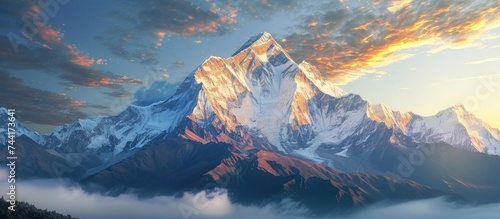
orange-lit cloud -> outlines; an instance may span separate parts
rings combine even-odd
[[[93,65],[94,64],[94,60],[95,59],[91,58],[90,59],[84,56],[76,56],[72,58],[71,57],[70,61],[75,64],[88,67]]]
[[[315,27],[317,25],[317,21],[312,21],[310,22],[309,22],[307,26],[310,27]]]
[[[412,2],[412,0],[394,0],[390,1],[390,6],[386,9],[392,13],[394,13],[403,8],[409,6]]]
[[[89,80],[89,82],[87,84],[88,87],[94,87],[106,85],[111,85],[112,83],[110,78],[102,78],[102,79],[98,81],[94,80]]]
[[[162,44],[162,42],[165,36],[166,36],[166,32],[162,31],[160,31],[156,33],[157,40],[156,41],[154,44],[155,49],[156,48],[159,48]]]
[[[49,49],[53,49],[58,48],[56,49],[64,50],[72,56],[68,58],[70,61],[76,64],[84,66],[90,66],[94,63],[94,59],[81,54],[80,50],[77,50],[75,46],[69,44],[63,41],[63,34],[59,31],[48,25],[41,23],[37,23],[36,26],[37,34],[41,40],[40,44],[44,47]],[[29,10],[24,12],[25,16],[32,17],[37,13],[41,11],[38,4],[32,4]]]
[[[91,76],[87,78],[83,81],[82,85],[86,87],[102,87],[117,88],[121,84],[126,84],[135,85],[142,84],[142,81],[130,78],[126,76],[111,75],[107,76],[99,75],[91,75]],[[124,91],[120,93],[128,93]]]
[[[158,64],[159,61],[156,56],[157,49],[162,47],[166,36],[198,37],[213,34],[222,34],[231,31],[237,22],[236,18],[240,9],[236,6],[225,1],[196,1],[180,0],[158,1],[126,0],[121,2],[125,6],[119,8],[134,8],[134,10],[118,10],[113,12],[118,19],[116,23],[124,25],[117,25],[113,24],[113,30],[112,34],[102,37],[105,44],[113,54],[128,60],[137,61],[142,64],[153,65]],[[128,19],[120,19],[126,17]]]
[[[421,1],[401,0],[354,8],[347,10],[339,4],[330,11],[326,10],[321,14],[312,16],[305,19],[300,31],[286,37],[282,42],[284,46],[297,61],[306,60],[319,68],[325,75],[338,84],[344,84],[370,73],[376,72],[376,69],[407,58],[412,56],[410,49],[419,48],[426,44],[436,47],[427,52],[434,53],[450,48],[455,49],[480,45],[480,40],[485,40],[486,33],[493,28],[500,26],[500,1],[467,1],[463,0],[455,1],[448,0],[442,1]],[[310,25],[312,20],[319,22],[314,26]]]
[[[6,5],[6,10],[10,10],[11,13],[1,15],[2,19],[7,21],[4,26],[7,30],[14,31],[21,30],[21,34],[28,39],[20,43],[17,51],[12,50],[10,41],[5,34],[0,34],[0,54],[2,54],[2,59],[0,59],[0,65],[3,71],[12,72],[27,70],[33,70],[37,72],[46,74],[49,76],[56,77],[62,81],[53,85],[61,86],[65,89],[76,89],[79,87],[101,87],[106,88],[100,90],[103,94],[114,98],[130,94],[125,89],[123,84],[141,84],[142,82],[138,80],[127,78],[123,78],[118,74],[94,68],[93,64],[105,64],[107,60],[101,59],[95,59],[79,50],[76,46],[64,40],[64,36],[61,31],[57,30],[48,23],[35,23],[31,32],[27,33],[20,27],[18,22],[9,22],[21,20],[24,17],[31,18],[41,11],[36,1],[15,1]],[[14,78],[10,78],[16,86],[22,88],[19,92],[32,99],[25,99],[21,98],[17,100],[10,98],[2,98],[4,105],[23,105],[18,102],[22,101],[37,106],[43,106],[48,103],[65,108],[75,108],[90,107],[99,110],[104,110],[103,106],[95,106],[74,100],[70,97],[66,97],[50,92],[40,92],[38,89],[32,88],[20,82]],[[72,119],[86,117],[76,108],[71,116]],[[32,112],[40,117],[42,113],[39,109],[40,113]]]
[[[107,64],[107,60],[100,58],[96,60],[95,64],[102,65],[106,65]]]
[[[117,76],[115,80],[119,83],[125,83],[134,85],[141,84],[142,84],[142,81],[135,79],[130,78],[127,76]]]
[[[86,102],[81,100],[76,100],[62,93],[56,93],[31,87],[24,84],[21,79],[13,77],[3,70],[0,70],[0,76],[3,80],[0,80],[0,106],[16,106],[16,111],[19,115],[18,119],[22,119],[25,122],[53,125],[60,125],[71,122],[78,118],[86,118],[88,115],[79,109],[86,106]]]
[[[163,38],[165,37],[166,33],[166,32],[161,31],[156,34],[157,37],[162,39]]]
[[[210,21],[193,23],[187,26],[180,30],[176,33],[174,32],[173,34],[178,34],[184,36],[190,36],[211,33],[215,33],[219,31],[223,27],[227,25],[235,24],[236,22],[235,18],[237,15],[238,9],[234,8],[230,8],[225,14],[218,14],[222,10],[217,8],[209,10],[214,14],[220,17],[215,20]],[[211,4],[215,7],[215,4]]]

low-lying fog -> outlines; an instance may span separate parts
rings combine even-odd
[[[21,181],[16,182],[18,200],[25,201],[39,208],[53,210],[63,214],[67,214],[84,219],[119,218],[127,219],[138,218],[174,218],[187,219],[210,218],[238,218],[247,219],[263,218],[270,219],[286,218],[295,219],[313,219],[306,210],[290,200],[277,203],[269,204],[263,207],[247,206],[231,203],[226,192],[222,190],[208,193],[202,192],[195,194],[185,194],[181,197],[165,196],[157,196],[153,198],[141,199],[131,194],[124,194],[117,197],[111,197],[98,194],[90,194],[68,181],[54,180],[35,180]],[[347,216],[334,216],[338,218],[354,219],[363,218],[404,218],[408,219],[417,218],[443,218],[466,219],[470,218],[481,219],[500,218],[500,203],[478,206],[460,204],[449,202],[444,198],[435,198],[433,199],[421,200],[395,204],[380,203],[367,207]],[[0,173],[0,191],[6,198],[9,187],[6,170],[2,169]],[[331,215],[324,218],[333,218]]]

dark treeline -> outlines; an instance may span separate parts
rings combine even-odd
[[[19,202],[21,201],[16,202],[15,211],[7,210],[10,204],[4,200],[3,196],[0,200],[0,218],[5,219],[78,219],[69,215],[65,215],[52,211],[45,210],[39,209],[33,205],[25,202]]]

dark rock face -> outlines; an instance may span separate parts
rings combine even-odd
[[[116,195],[133,190],[145,196],[191,192],[218,187],[228,189],[232,201],[244,204],[260,204],[289,198],[303,204],[316,213],[362,206],[382,200],[407,200],[452,195],[475,201],[500,201],[500,178],[495,171],[500,165],[500,157],[468,152],[453,148],[457,145],[439,144],[431,153],[423,154],[425,162],[412,161],[415,151],[427,146],[419,142],[438,141],[449,133],[436,128],[427,130],[425,118],[412,114],[405,114],[370,105],[357,94],[349,94],[318,78],[320,73],[307,63],[296,64],[269,34],[262,34],[251,39],[231,58],[210,57],[189,75],[171,98],[148,106],[131,106],[117,115],[81,120],[59,127],[52,134],[42,135],[28,131],[20,125],[20,133],[16,140],[19,178],[70,178],[90,187],[98,184],[103,193]],[[439,114],[436,118],[454,118],[464,110],[454,108]],[[454,142],[466,142],[471,136],[463,135],[445,139]],[[400,173],[401,165],[413,162],[411,171]],[[6,121],[5,110],[0,112],[0,121]],[[458,133],[465,132],[465,126],[457,126]],[[7,154],[7,147],[0,145],[1,152]],[[0,163],[7,163],[6,157],[0,157]],[[1,135],[0,143],[6,139]]]

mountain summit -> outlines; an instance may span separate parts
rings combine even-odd
[[[328,160],[327,156],[335,155],[348,157],[352,154],[368,156],[376,147],[387,144],[404,145],[445,142],[455,147],[471,151],[496,155],[500,155],[500,131],[492,128],[466,111],[462,106],[454,106],[428,118],[411,113],[403,113],[395,111],[384,105],[371,105],[358,95],[347,93],[323,78],[320,72],[308,62],[295,63],[283,48],[276,42],[270,34],[265,32],[251,38],[229,58],[210,57],[189,75],[171,98],[145,107],[131,106],[116,116],[83,119],[57,128],[51,134],[41,135],[27,131],[22,133],[41,145],[64,152],[81,151],[95,153],[105,160],[120,154],[139,149],[153,141],[158,141],[172,134],[203,143],[214,142],[223,142],[235,145],[242,150],[256,148],[293,154],[317,161]]]
[[[368,154],[378,145],[387,143],[408,145],[414,143],[433,143],[444,142],[456,147],[471,151],[500,155],[500,142],[497,131],[467,112],[463,107],[457,106],[451,107],[454,117],[445,117],[442,112],[430,117],[424,117],[411,113],[402,113],[394,111],[384,105],[371,105],[355,94],[349,94],[324,79],[316,68],[307,62],[296,64],[269,33],[262,33],[249,39],[233,56],[226,59],[213,57],[204,62],[194,73],[195,80],[202,85],[195,108],[190,116],[196,127],[202,127],[204,133],[198,133],[194,130],[185,130],[191,135],[184,137],[210,142],[223,131],[228,136],[237,133],[248,133],[248,139],[258,139],[270,148],[286,153],[293,153],[311,159],[318,160],[324,152],[347,156],[352,153]],[[211,129],[207,129],[208,124],[218,123]],[[207,135],[207,130],[213,130],[211,134]]]
[[[500,157],[484,154],[500,155],[500,133],[465,110],[463,106],[454,106],[433,116],[424,117],[410,112],[397,112],[382,104],[370,104],[358,95],[346,92],[324,79],[318,69],[306,62],[297,64],[269,33],[261,33],[247,41],[233,56],[226,58],[210,57],[188,75],[171,98],[146,106],[130,106],[118,115],[83,119],[58,127],[51,133],[43,135],[27,130],[19,123],[16,141],[20,163],[17,167],[21,178],[42,177],[69,177],[80,182],[100,185],[114,193],[132,190],[156,194],[160,192],[173,193],[187,191],[213,184],[230,190],[231,199],[244,203],[258,203],[278,197],[289,198],[303,202],[311,209],[326,211],[364,205],[386,199],[415,199],[457,194],[475,200],[499,200],[497,185],[500,181],[495,171],[500,163]],[[433,151],[433,156],[425,156],[421,149],[430,145],[440,145],[424,152]],[[0,136],[0,149],[6,153],[6,139]],[[0,109],[0,121],[6,122],[7,117],[5,109]],[[5,156],[0,162],[8,163]]]

